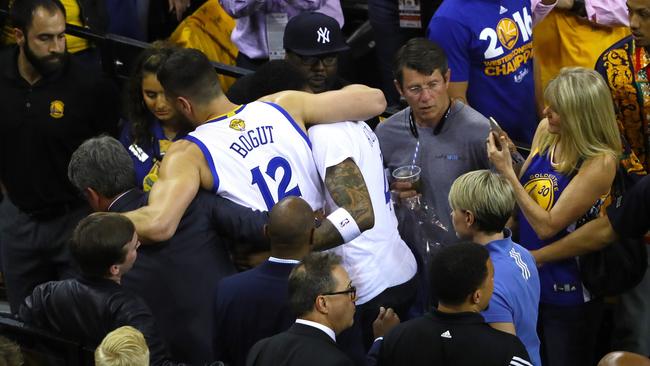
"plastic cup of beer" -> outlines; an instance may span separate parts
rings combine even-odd
[[[397,168],[392,172],[392,176],[396,182],[406,182],[411,183],[413,188],[416,192],[420,192],[420,180],[421,168],[416,165],[408,165]],[[417,196],[401,199],[410,209],[417,209],[420,203],[418,194]]]

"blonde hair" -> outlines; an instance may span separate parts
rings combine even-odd
[[[478,230],[487,233],[499,232],[503,230],[515,207],[515,197],[513,188],[504,177],[488,170],[476,170],[462,175],[453,182],[448,197],[450,207],[455,210],[465,210],[470,211],[474,214]]]
[[[149,350],[143,335],[140,331],[130,326],[124,326],[114,330],[106,335],[102,342],[97,348],[95,352],[95,362],[96,366],[149,366]]]
[[[556,144],[561,147],[562,160],[557,168],[559,172],[566,174],[573,172],[577,167],[579,162],[603,155],[610,155],[616,159],[622,152],[621,140],[617,124],[611,94],[605,82],[599,74],[593,70],[579,67],[566,67],[561,69],[559,75],[549,83],[544,93],[544,97],[553,111],[560,115],[561,123],[561,135],[544,132],[539,141],[539,152],[543,153]]]

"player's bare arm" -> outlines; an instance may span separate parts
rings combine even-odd
[[[158,242],[166,240],[172,237],[186,209],[194,198],[201,186],[207,189],[211,189],[213,180],[201,151],[196,145],[188,141],[182,140],[173,143],[162,162],[157,182],[153,186],[149,196],[148,205],[137,210],[125,213],[134,223],[139,236],[150,242]]]
[[[363,177],[357,165],[353,160],[349,158],[334,166],[327,168],[325,180],[325,184],[334,202],[340,207],[348,211],[356,223],[361,232],[369,229],[374,226],[374,213],[370,196]],[[313,248],[316,250],[324,250],[344,243],[343,237],[330,220],[323,220],[322,226],[315,230]]]
[[[386,100],[382,91],[359,84],[353,84],[338,90],[316,94],[294,91],[285,91],[267,96],[259,100],[277,103],[286,110],[303,129],[305,124],[329,123],[333,122],[366,120],[382,113],[386,107]]]

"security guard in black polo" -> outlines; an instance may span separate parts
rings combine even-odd
[[[3,269],[11,309],[15,314],[20,303],[36,284],[69,276],[74,273],[71,269],[65,244],[76,224],[88,211],[78,194],[67,179],[67,166],[71,154],[85,139],[103,133],[116,134],[118,111],[115,86],[86,71],[67,54],[65,40],[65,9],[58,0],[22,0],[14,3],[11,14],[17,46],[0,51],[0,176],[0,180],[7,191],[0,210],[0,240]]]

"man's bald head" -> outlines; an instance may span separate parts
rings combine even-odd
[[[309,245],[314,227],[314,213],[310,205],[300,197],[291,196],[283,199],[274,205],[270,213],[267,229],[267,234],[269,238],[272,251],[279,249],[283,251],[293,249],[299,249]]]

